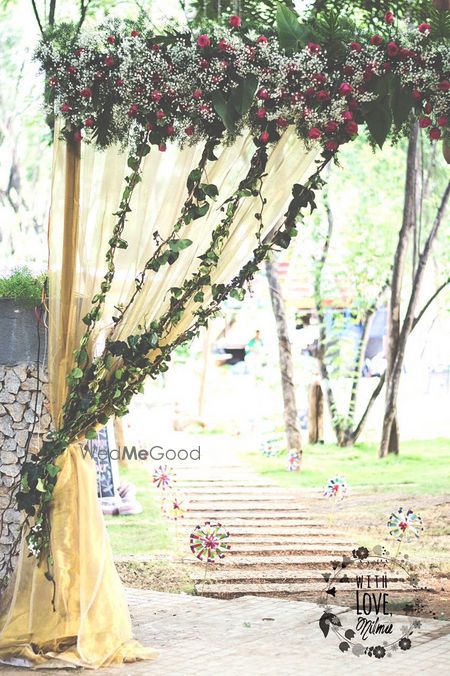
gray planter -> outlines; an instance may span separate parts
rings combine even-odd
[[[0,298],[0,364],[11,366],[21,363],[36,363],[38,352],[38,338],[37,319],[33,308],[24,307],[21,303],[14,299]],[[40,353],[40,362],[43,363],[45,348],[45,327],[40,323],[39,332],[41,346]]]

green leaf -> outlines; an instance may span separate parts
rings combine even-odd
[[[74,379],[81,379],[83,375],[83,372],[79,367],[75,368],[70,372],[70,376]]]
[[[116,379],[119,380],[120,380],[123,375],[124,371],[122,368],[120,368],[116,370],[114,374]]]
[[[238,115],[233,105],[227,102],[222,92],[216,90],[211,93],[211,99],[215,110],[223,122],[226,128],[229,133],[234,133],[238,116]]]
[[[235,288],[231,290],[230,295],[231,297],[240,301],[244,300],[245,294],[245,290],[241,288]]]
[[[201,178],[202,173],[200,169],[196,168],[191,171],[188,177],[187,182],[187,187],[189,192],[191,192],[194,186]]]
[[[230,97],[230,101],[239,117],[245,115],[248,111],[254,99],[255,92],[258,85],[258,79],[255,74],[250,74],[245,77],[233,91]]]
[[[382,148],[391,127],[392,121],[392,116],[389,104],[389,100],[386,98],[377,100],[368,106],[364,115],[364,118],[370,133],[377,144]]]
[[[46,491],[46,489],[42,480],[42,478],[39,478],[36,485],[36,490],[40,492],[45,493]]]
[[[46,466],[47,471],[49,475],[49,476],[54,477],[61,471],[61,468],[53,464],[49,464],[47,465]]]
[[[277,11],[276,19],[278,35],[278,39],[281,47],[287,50],[296,50],[298,47],[298,42],[303,36],[303,31],[298,20],[298,15],[290,10],[282,4],[279,4]]]
[[[85,434],[86,439],[88,439],[93,440],[97,438],[97,431],[94,429],[89,429]]]
[[[173,252],[178,252],[192,245],[192,240],[188,239],[179,239],[177,240],[171,240],[168,242],[170,250]]]
[[[106,425],[107,424],[109,419],[107,415],[103,413],[98,416],[98,422],[102,424],[102,425]]]
[[[402,86],[399,76],[394,76],[391,82],[391,89],[390,100],[394,123],[398,129],[408,118],[413,103],[410,91]]]
[[[217,186],[213,184],[201,184],[201,186],[203,190],[207,196],[213,199],[219,195],[219,192]]]

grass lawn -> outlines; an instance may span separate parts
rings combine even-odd
[[[143,508],[143,513],[132,516],[109,516],[105,518],[113,550],[115,556],[127,556],[132,554],[140,556],[170,551],[174,544],[172,530],[161,512],[158,497],[152,486],[150,474],[145,466],[138,465],[125,468],[120,468],[120,479],[132,483],[137,487],[137,498]]]
[[[329,477],[337,474],[345,477],[350,486],[369,493],[406,490],[412,493],[434,495],[450,491],[450,441],[442,438],[428,441],[406,441],[402,443],[399,456],[389,456],[383,459],[377,459],[377,445],[373,443],[362,443],[350,448],[341,448],[332,444],[308,446],[304,450],[302,468],[300,472],[286,472],[286,456],[282,455],[274,458],[267,458],[258,451],[246,453],[244,458],[259,473],[269,477],[280,485],[295,488],[307,487],[312,488],[319,488],[325,485]]]

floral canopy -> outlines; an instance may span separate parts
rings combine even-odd
[[[359,34],[351,23],[334,15],[301,24],[293,13],[280,6],[277,34],[254,35],[242,26],[239,17],[230,17],[228,27],[157,34],[142,20],[135,24],[113,20],[84,33],[63,25],[39,46],[38,55],[45,73],[49,117],[56,117],[50,236],[50,337],[49,344],[50,396],[55,427],[38,456],[26,458],[14,494],[24,515],[21,537],[15,542],[11,553],[21,552],[17,571],[2,602],[0,621],[0,659],[28,666],[56,661],[91,667],[151,655],[131,641],[131,628],[96,497],[94,469],[78,447],[113,415],[125,415],[129,402],[148,376],[154,378],[167,369],[173,349],[196,336],[228,296],[243,298],[246,286],[270,251],[289,246],[303,209],[314,208],[315,189],[322,186],[321,170],[365,127],[373,143],[381,146],[390,132],[395,137],[408,130],[415,116],[432,141],[449,138],[450,100],[450,51],[439,19],[399,30],[390,15],[381,34]],[[7,560],[6,573],[12,571],[12,558]]]

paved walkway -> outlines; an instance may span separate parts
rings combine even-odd
[[[323,637],[318,625],[322,610],[316,604],[279,599],[244,596],[231,600],[223,600],[129,589],[128,594],[137,639],[146,645],[159,649],[160,657],[156,660],[103,669],[97,673],[101,676],[273,676],[340,676],[358,672],[377,675],[413,676],[423,674],[434,676],[446,673],[450,646],[450,624],[426,619],[420,628],[410,650],[397,652],[394,656],[382,660],[340,652],[335,636]],[[0,671],[7,676],[31,672],[21,669],[6,668]],[[346,609],[336,609],[345,626]],[[44,670],[45,674],[56,673],[52,670]],[[61,673],[75,673],[72,669]]]

